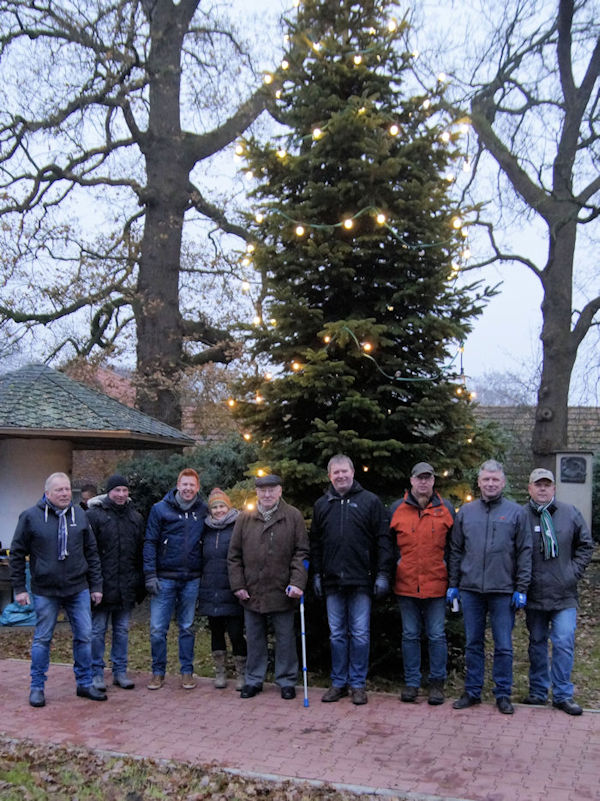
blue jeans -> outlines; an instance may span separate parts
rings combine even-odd
[[[200,579],[182,580],[160,578],[160,593],[152,598],[150,606],[150,635],[152,659],[152,673],[164,676],[166,671],[167,653],[167,634],[172,617],[175,610],[179,631],[179,657],[181,674],[193,674],[193,665],[195,638],[194,618],[200,583]]]
[[[526,608],[526,621],[529,632],[529,690],[532,695],[546,700],[550,686],[552,686],[553,701],[560,702],[572,698],[574,687],[570,680],[573,666],[577,608],[548,611]],[[548,637],[552,644],[552,657],[550,666],[548,647]]]
[[[424,626],[428,642],[429,664],[429,681],[443,682],[446,678],[447,648],[445,629],[445,597],[435,598],[418,598],[398,595],[397,601],[402,620],[402,650],[405,682],[407,686],[419,687],[421,682],[421,634]]]
[[[91,664],[92,660],[91,648],[92,632],[90,597],[89,589],[87,589],[73,595],[65,597],[49,597],[32,593],[36,617],[36,622],[31,652],[31,689],[44,689],[49,664],[50,646],[58,615],[61,607],[66,611],[72,630],[73,644],[74,673],[77,684],[86,687],[92,686]]]
[[[465,690],[471,697],[480,698],[484,680],[485,657],[484,646],[486,619],[489,614],[494,644],[494,654],[492,676],[495,685],[493,690],[495,698],[510,697],[512,690],[512,666],[513,662],[512,635],[515,614],[511,604],[512,595],[503,593],[479,593],[461,590],[460,594],[462,603],[464,624],[466,638],[465,657],[466,667]]]
[[[246,627],[247,649],[246,675],[245,679],[247,684],[257,686],[262,685],[267,671],[268,661],[268,622],[271,621],[275,636],[275,683],[281,687],[296,685],[298,670],[298,659],[294,623],[295,611],[293,610],[264,614],[245,609],[244,618]]]
[[[365,688],[369,662],[371,595],[363,590],[349,588],[326,594],[326,604],[330,635],[331,657],[332,664],[331,677],[332,686],[337,687]]]
[[[128,662],[128,638],[130,615],[130,609],[111,609],[97,608],[92,610],[92,676],[102,676],[105,667],[104,658],[106,631],[110,622],[112,625],[112,642],[110,655],[113,675],[126,674]]]

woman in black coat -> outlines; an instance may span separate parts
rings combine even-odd
[[[203,538],[203,564],[199,595],[198,612],[207,616],[211,633],[212,654],[215,668],[215,688],[226,688],[226,645],[225,634],[227,633],[231,643],[237,675],[236,689],[241,690],[245,680],[246,648],[243,626],[243,610],[230,588],[227,566],[227,555],[232,532],[239,511],[233,509],[228,494],[216,487],[210,494],[208,500],[209,513],[206,517]]]

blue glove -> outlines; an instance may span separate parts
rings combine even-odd
[[[452,604],[455,600],[458,601],[460,600],[460,595],[458,587],[449,587],[446,593],[446,602],[448,606],[452,606]]]
[[[158,577],[150,577],[145,579],[145,587],[148,594],[152,597],[156,597],[160,592],[160,583]]]
[[[376,599],[380,599],[384,598],[388,595],[390,587],[389,578],[383,573],[379,573],[376,578],[373,591],[374,596]]]
[[[320,574],[316,573],[313,578],[313,590],[316,597],[319,600],[323,598],[323,594],[321,576]]]
[[[512,607],[516,609],[520,609],[525,608],[527,601],[527,597],[525,593],[521,593],[517,591],[515,591],[512,596],[512,600],[511,603]]]

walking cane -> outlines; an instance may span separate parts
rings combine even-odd
[[[306,639],[305,619],[304,596],[303,594],[300,599],[300,614],[301,634],[302,656],[303,683],[304,687],[304,706],[305,708],[309,707],[307,677]]]

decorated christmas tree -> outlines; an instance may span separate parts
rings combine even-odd
[[[357,480],[386,499],[400,494],[414,461],[428,460],[454,484],[488,452],[490,442],[476,427],[459,368],[459,347],[485,302],[486,290],[457,284],[457,270],[465,245],[460,216],[449,198],[448,172],[458,155],[459,130],[443,125],[436,93],[408,91],[412,54],[406,45],[408,25],[393,15],[393,5],[386,0],[305,0],[287,29],[288,52],[272,81],[276,116],[283,132],[265,144],[248,138],[237,146],[254,178],[251,258],[265,286],[251,335],[251,345],[262,370],[239,386],[234,408],[246,434],[262,443],[262,461],[253,467],[281,473],[286,481],[286,496],[307,507],[321,490],[329,457],[341,451],[354,459]]]

